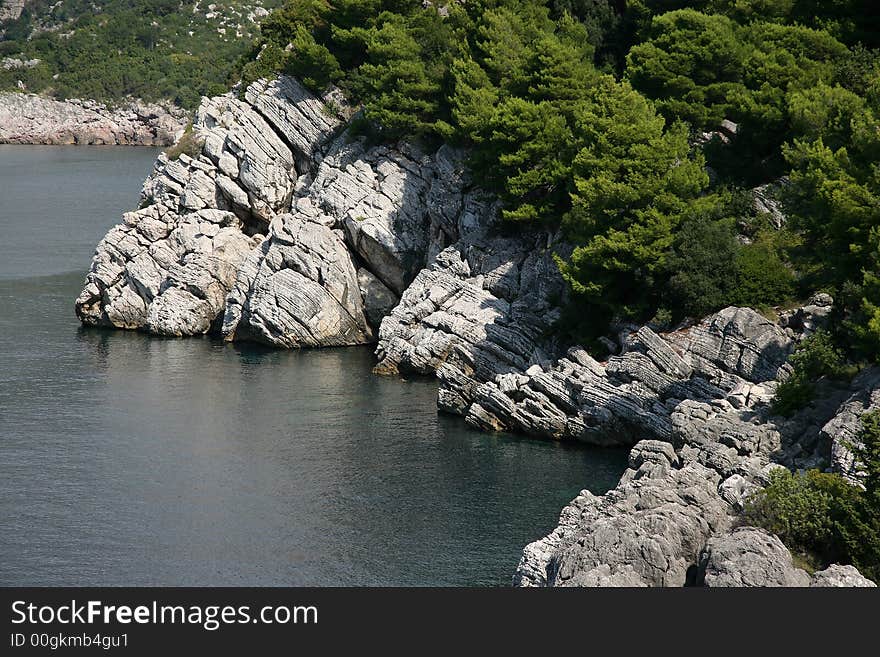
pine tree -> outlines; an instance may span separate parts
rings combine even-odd
[[[563,274],[573,290],[598,306],[617,309],[623,316],[638,317],[648,311],[656,293],[655,276],[662,268],[671,248],[676,230],[689,210],[695,211],[697,198],[708,182],[701,156],[691,156],[685,126],[677,123],[666,130],[665,122],[646,100],[625,83],[618,83],[604,76],[592,91],[591,103],[585,106],[578,122],[578,132],[582,146],[572,162],[573,183],[572,209],[564,221],[568,233],[578,245],[569,261],[560,263]]]

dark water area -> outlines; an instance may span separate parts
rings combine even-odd
[[[598,494],[613,486],[626,464],[624,451],[578,448],[513,436],[485,434],[471,430],[459,419],[436,414],[436,383],[373,376],[371,348],[289,352],[225,344],[209,338],[169,340],[134,333],[80,328],[72,308],[97,241],[125,209],[133,208],[156,153],[152,149],[0,146],[0,585],[508,585],[523,546],[554,528],[560,509],[584,487]]]

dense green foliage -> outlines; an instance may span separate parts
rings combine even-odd
[[[779,536],[787,546],[816,569],[834,563],[853,563],[866,576],[875,580],[880,579],[880,413],[868,413],[861,417],[862,427],[858,443],[851,446],[862,469],[859,474],[861,486],[853,485],[841,476],[812,470],[805,473],[792,473],[784,469],[775,470],[771,475],[769,485],[748,500],[742,522],[766,528]]]
[[[196,10],[196,2],[174,0],[102,0],[96,3],[84,0],[36,0],[27,6],[19,19],[5,24],[0,42],[0,58],[40,59],[38,67],[0,71],[0,89],[14,89],[20,80],[29,91],[52,93],[60,97],[77,97],[114,101],[130,96],[152,100],[167,99],[189,108],[195,107],[201,95],[224,93],[230,85],[230,73],[249,46],[248,34],[256,35],[257,27],[247,16],[257,4],[233,0],[213,2],[215,9],[210,13],[204,1]],[[280,4],[280,0],[267,0],[259,5],[271,8]]]
[[[734,198],[719,204],[713,210],[723,216],[691,215],[677,233],[671,255],[665,265],[668,281],[663,298],[666,307],[683,311],[687,315],[699,317],[726,306],[733,305],[763,308],[793,296],[795,285],[794,276],[788,264],[781,259],[778,235],[773,231],[763,229],[757,232],[750,243],[744,244],[737,239],[737,217],[748,216],[748,211],[737,210]]]
[[[839,475],[810,470],[804,473],[793,473],[785,469],[778,469],[771,472],[769,485],[748,500],[742,519],[745,524],[759,526],[778,535],[785,545],[807,565],[813,569],[820,569],[834,562],[846,560],[847,552],[842,540],[839,527],[847,521],[847,513],[852,507],[858,496],[858,490]]]
[[[876,120],[872,111],[880,92],[877,41],[864,1],[824,3],[801,0],[532,0],[484,0],[425,7],[417,0],[290,0],[263,23],[263,37],[243,71],[244,82],[280,70],[296,75],[317,91],[336,83],[364,105],[364,120],[375,138],[392,140],[404,136],[431,142],[447,141],[468,146],[477,180],[504,200],[503,216],[514,225],[559,225],[576,249],[558,263],[572,290],[574,305],[590,307],[590,324],[576,327],[583,338],[603,332],[612,320],[695,317],[730,304],[766,307],[790,301],[820,285],[841,296],[860,297],[843,312],[860,344],[880,343],[880,276],[875,276],[880,234],[869,231],[877,209],[863,202],[875,197]],[[791,173],[785,199],[796,216],[791,228],[780,231],[762,223],[742,190]],[[736,136],[701,140],[694,137],[716,128],[725,118],[739,124]],[[707,160],[718,176],[709,181]],[[861,259],[852,264],[853,244]]]
[[[873,359],[880,350],[880,132],[877,128],[880,111],[880,22],[870,0],[478,0],[444,3],[415,0],[288,0],[262,22],[257,42],[220,34],[204,9],[165,0],[106,0],[94,12],[82,0],[37,1],[19,20],[5,26],[2,54],[43,60],[37,68],[0,72],[0,85],[10,87],[22,79],[30,88],[100,98],[167,97],[192,107],[199,95],[224,89],[232,59],[243,83],[279,72],[292,73],[317,92],[335,83],[364,107],[359,126],[378,140],[411,139],[467,145],[477,181],[504,200],[503,214],[514,231],[528,226],[559,227],[575,250],[559,261],[575,306],[591,308],[576,330],[584,339],[606,332],[611,321],[700,316],[729,304],[773,307],[825,288],[840,302],[834,337],[852,359]],[[748,189],[789,175],[782,195],[790,223],[780,231],[755,212]],[[246,15],[246,5],[226,3],[212,11],[219,16]],[[724,119],[737,123],[736,134],[713,133]]]

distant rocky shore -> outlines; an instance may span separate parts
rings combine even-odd
[[[823,322],[834,302],[824,294],[773,322],[751,309],[732,307],[668,333],[639,326],[622,327],[612,355],[601,362],[580,346],[564,344],[553,330],[567,291],[552,257],[570,249],[560,235],[543,230],[511,234],[497,225],[497,203],[469,180],[462,153],[447,146],[426,154],[410,144],[372,145],[345,130],[351,111],[337,93],[317,99],[292,78],[254,82],[241,100],[229,95],[204,100],[194,119],[190,150],[173,159],[162,153],[144,187],[140,204],[101,240],[75,309],[82,323],[174,336],[212,333],[230,341],[255,341],[285,349],[376,343],[377,373],[436,375],[440,382],[438,407],[480,429],[520,432],[542,438],[631,447],[629,466],[615,489],[599,497],[584,490],[563,512],[556,530],[525,548],[513,581],[521,586],[872,586],[854,567],[835,565],[811,576],[795,567],[784,544],[761,529],[737,526],[745,497],[765,484],[773,468],[829,468],[848,474],[853,464],[848,442],[857,435],[861,413],[880,407],[880,370],[867,369],[847,387],[828,388],[817,402],[789,420],[773,416],[770,405],[777,383],[789,374],[788,358],[798,341]]]
[[[135,101],[129,101],[112,108],[94,101],[73,99],[61,101],[33,94],[7,92],[0,94],[0,143],[21,144],[64,145],[69,144],[98,145],[170,146],[183,134],[188,122],[187,114],[178,108]]]

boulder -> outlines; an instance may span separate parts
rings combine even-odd
[[[863,576],[854,566],[834,564],[823,570],[815,573],[812,577],[810,587],[856,587],[869,588],[878,586],[874,582]]]
[[[728,533],[713,537],[708,541],[701,559],[699,582],[710,587],[804,587],[810,585],[810,575],[793,565],[791,554],[777,537],[763,530],[750,527],[740,527]]]
[[[356,269],[340,232],[299,215],[287,214],[274,219],[269,236],[242,266],[234,287],[229,296],[222,330],[225,340],[251,340],[286,348],[338,346],[368,343],[373,337],[366,319]]]

